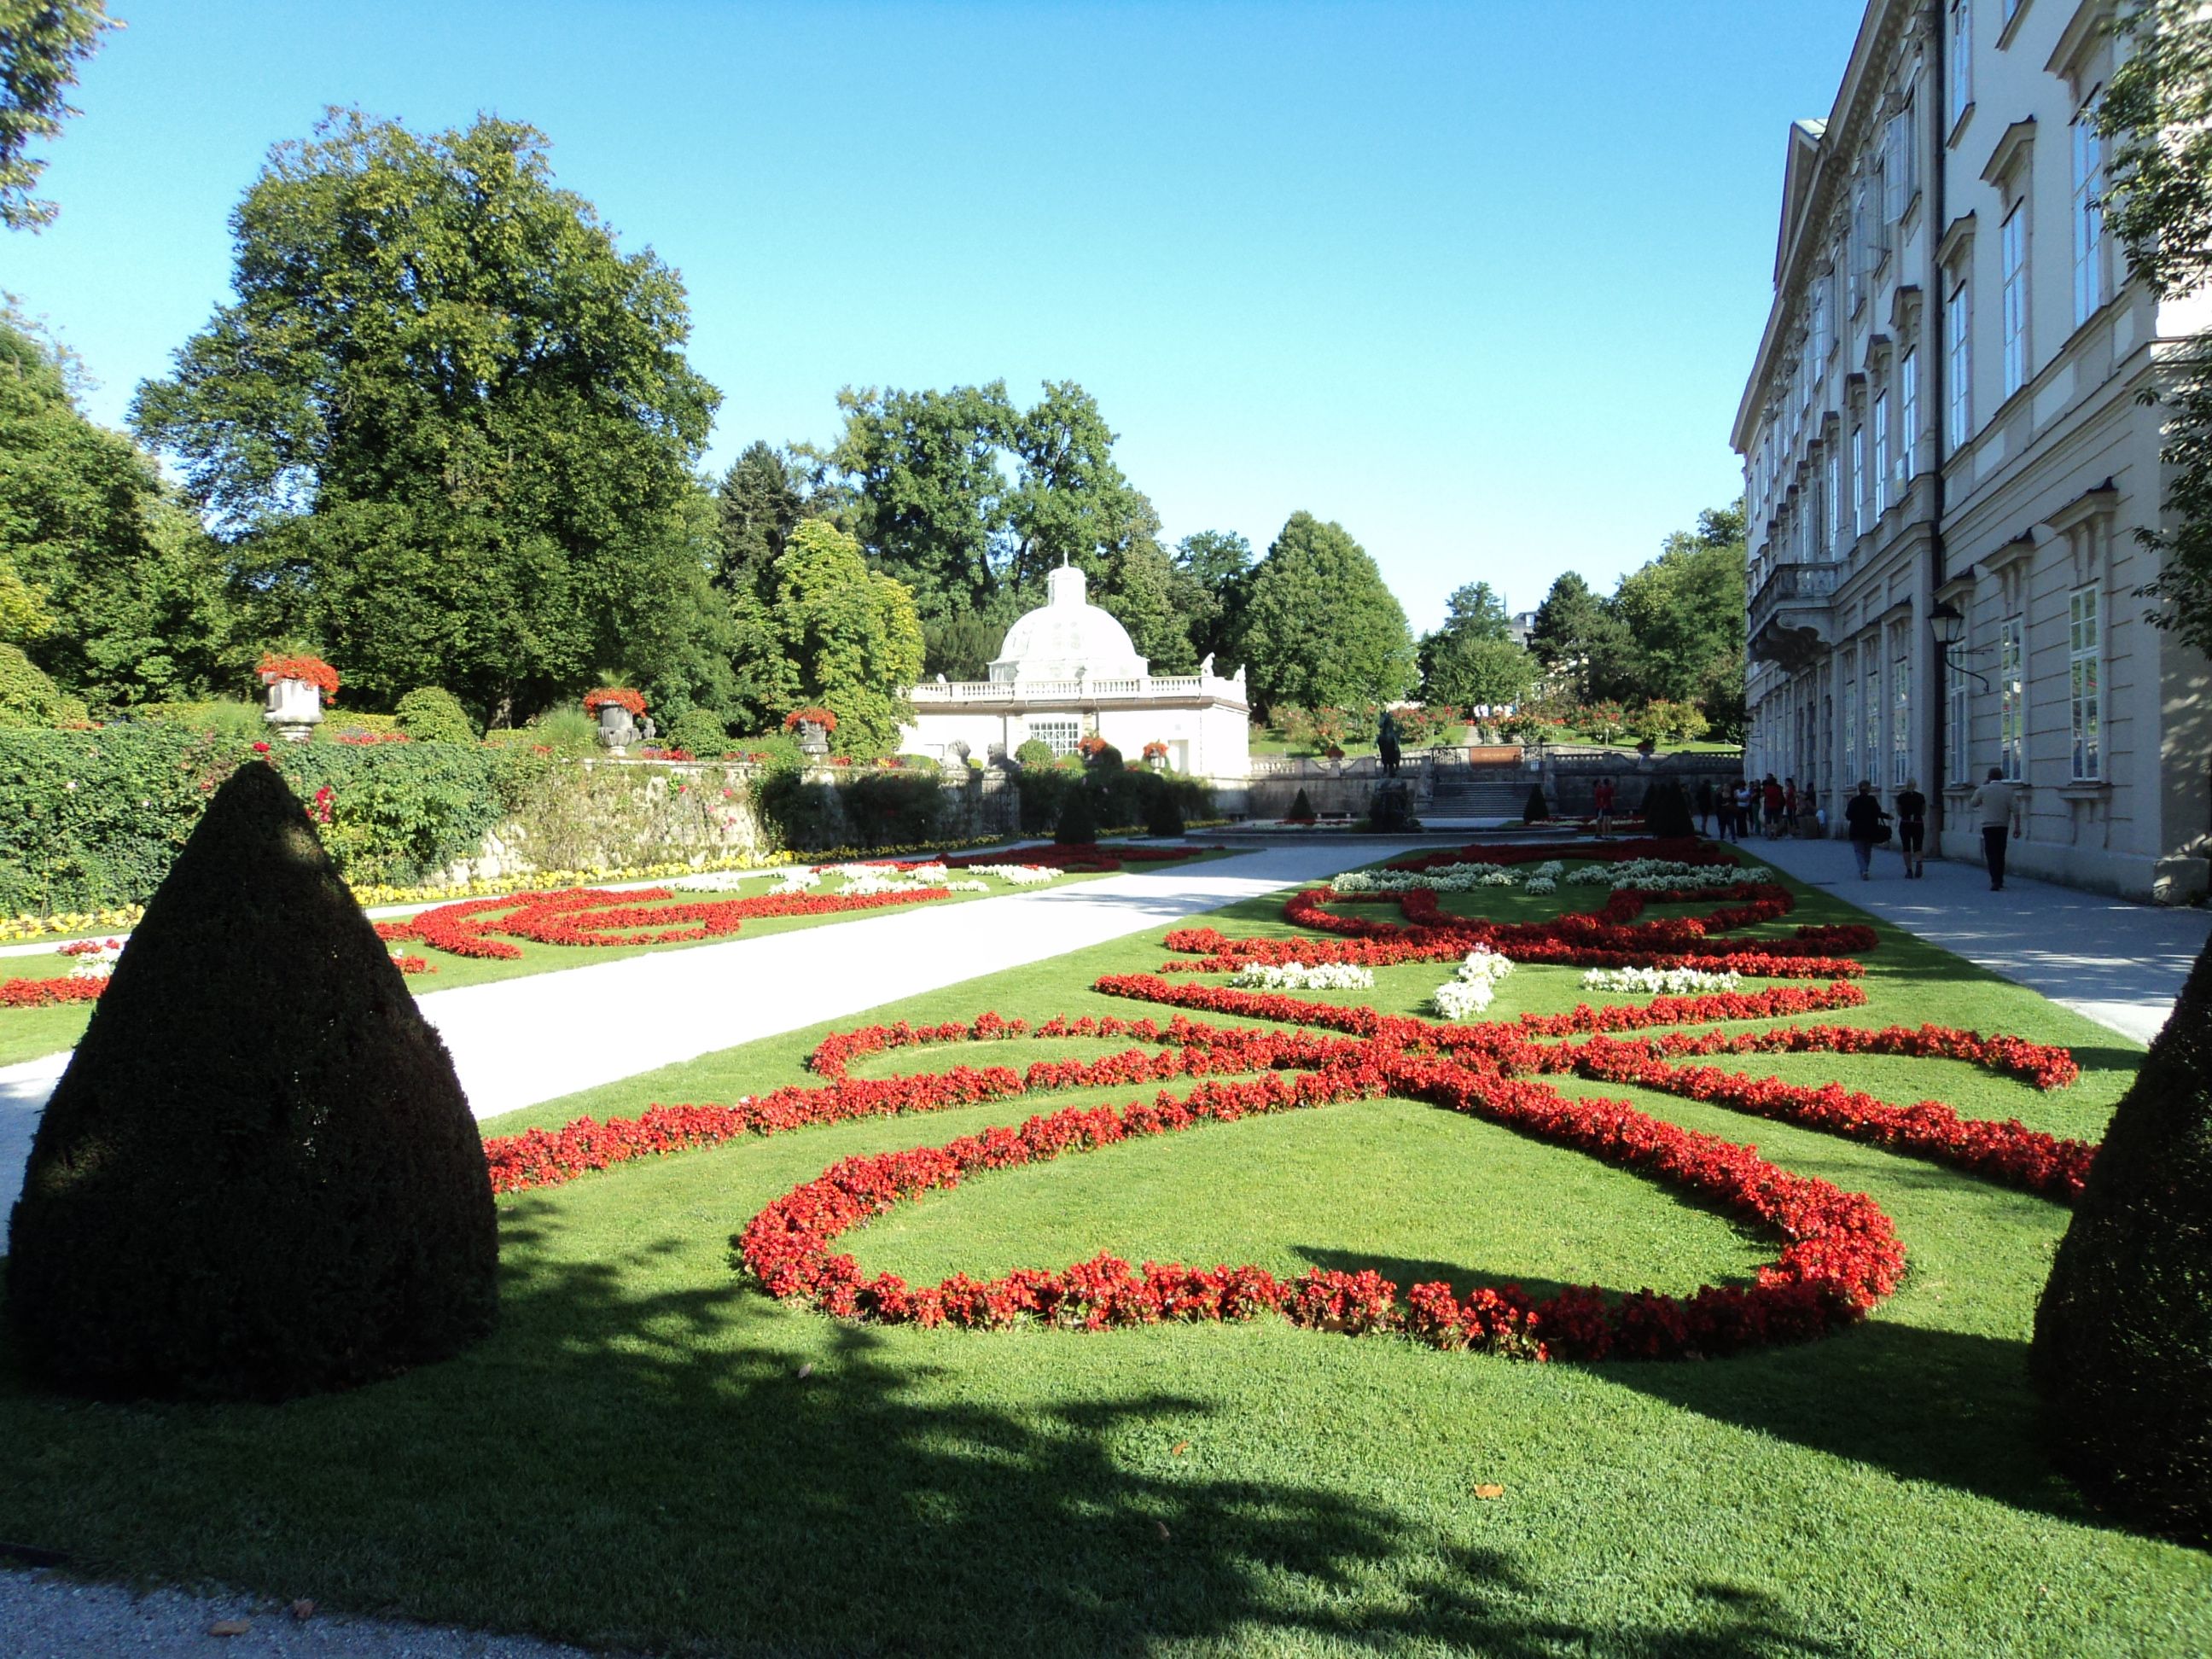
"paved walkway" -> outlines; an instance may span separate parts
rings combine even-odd
[[[2165,1023],[2191,967],[2212,933],[2212,909],[2144,905],[2009,874],[2002,893],[1990,891],[1986,872],[1979,865],[1930,859],[1923,878],[1905,879],[1900,858],[1891,847],[1876,849],[1869,881],[1858,879],[1850,849],[1844,841],[1768,841],[1754,837],[1744,851],[1809,884],[1822,887],[1889,921],[2147,1045]]]
[[[452,1049],[460,1079],[478,1118],[491,1116],[689,1059],[1131,934],[1406,851],[1415,842],[1350,838],[1272,848],[1210,862],[1146,870],[957,905],[925,906],[770,936],[662,952],[423,995],[419,1004]],[[65,1053],[0,1070],[0,1220],[14,1205],[40,1112],[70,1059]]]

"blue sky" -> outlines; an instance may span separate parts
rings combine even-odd
[[[839,386],[1076,379],[1100,398],[1125,470],[1157,502],[1170,537],[1218,526],[1265,544],[1295,508],[1339,520],[1376,556],[1419,629],[1432,625],[1455,585],[1485,578],[1524,607],[1569,567],[1606,586],[1741,485],[1726,434],[1766,310],[1786,122],[1827,110],[1861,12],[1857,0],[1539,0],[1455,5],[751,5],[631,0],[284,4],[276,0],[109,0],[127,23],[88,68],[41,190],[64,205],[54,228],[0,240],[0,283],[81,352],[98,385],[90,410],[109,423],[228,292],[230,212],[273,143],[307,133],[325,104],[351,103],[428,130],[493,110],[547,131],[559,180],[594,202],[629,248],[648,244],[684,274],[694,308],[693,362],[725,394],[709,460],[717,469],[751,440],[830,439]]]

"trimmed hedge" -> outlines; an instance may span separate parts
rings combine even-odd
[[[370,1381],[459,1352],[490,1330],[497,1307],[497,1224],[483,1144],[446,1050],[274,767],[249,763],[222,787],[125,948],[72,1061],[43,1114],[13,1218],[5,1310],[26,1364],[54,1384],[97,1395],[273,1400]]]
[[[399,699],[395,710],[398,727],[414,741],[468,744],[476,743],[477,733],[462,703],[449,691],[439,687],[424,687],[408,692]]]

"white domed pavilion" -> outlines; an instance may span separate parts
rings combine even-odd
[[[1084,738],[1096,733],[1135,762],[1151,743],[1165,744],[1170,768],[1193,775],[1241,782],[1249,776],[1249,706],[1243,669],[1231,679],[1216,675],[1210,657],[1194,676],[1153,676],[1120,621],[1087,600],[1087,578],[1069,565],[1048,573],[1047,604],[1024,615],[1010,629],[983,682],[923,684],[912,690],[915,721],[902,729],[901,750],[957,762],[962,746],[979,759],[1012,754],[1033,738],[1060,753],[1072,752]]]

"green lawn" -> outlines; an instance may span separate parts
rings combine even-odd
[[[685,950],[884,915],[885,910],[861,911],[751,919],[733,936],[662,945],[597,946],[551,945],[501,937],[522,953],[518,957],[497,959],[453,957],[411,941],[402,947],[431,963],[434,971],[408,975],[407,983],[419,996],[466,986],[615,961],[650,951]],[[0,1009],[0,1066],[71,1048],[78,1041],[90,1016],[91,1004],[70,1004],[41,1007]],[[59,953],[58,940],[55,952],[0,957],[0,979],[58,977],[68,974],[73,959]],[[668,902],[677,904],[756,895],[772,890],[773,875],[765,872],[735,891],[677,891]],[[994,877],[971,877],[956,871],[956,878],[988,881],[990,893],[953,893],[950,898],[930,902],[933,908],[1027,890]],[[1054,886],[1096,879],[1104,872],[1060,875]],[[1207,861],[1224,854],[1206,849],[1178,864]],[[1020,862],[1019,854],[1008,854],[1005,862]],[[824,889],[834,893],[837,884],[833,878]]]
[[[2064,1212],[2042,1200],[1864,1146],[1661,1095],[1634,1096],[1652,1114],[1755,1145],[1777,1163],[1874,1195],[1912,1255],[1907,1282],[1864,1328],[1820,1342],[1717,1362],[1541,1366],[1297,1330],[1285,1323],[985,1334],[846,1325],[767,1300],[732,1270],[731,1237],[762,1205],[846,1154],[929,1144],[1059,1105],[1149,1097],[1127,1086],[903,1120],[845,1124],[644,1164],[502,1202],[504,1315],[497,1334],[473,1353],[381,1386],[275,1408],[87,1406],[33,1392],[0,1352],[0,1537],[64,1551],[87,1573],[240,1584],[281,1595],[605,1643],[719,1652],[1420,1652],[1761,1654],[2190,1653],[2212,1650],[2205,1556],[2117,1528],[2083,1510],[2039,1452],[2022,1345]],[[1771,1241],[1638,1178],[1442,1111],[1384,1100],[1215,1127],[990,1176],[900,1210],[846,1240],[866,1267],[921,1276],[1061,1263],[1092,1253],[1381,1268],[1393,1276],[1680,1289],[1741,1278],[1771,1255]],[[1940,1021],[2074,1044],[2083,1079],[2054,1095],[1948,1061],[1800,1055],[1744,1060],[1747,1068],[2096,1135],[2139,1051],[2039,997],[1887,928],[1852,1024]],[[1097,974],[1156,967],[1158,932],[912,1000],[881,1018],[1150,1012],[1087,990]],[[737,1095],[794,1080],[820,1030],[764,1041],[509,1116],[495,1130]],[[1067,1041],[872,1056],[868,1073],[1105,1053],[1123,1044]],[[1581,1000],[1574,970],[1523,966],[1505,981],[1493,1016]],[[1330,999],[1412,1012],[1447,966],[1412,965]],[[1230,932],[1286,932],[1273,901],[1216,918]],[[1803,889],[1795,921],[1858,919],[1838,900]],[[1519,913],[1544,902],[1498,890],[1452,905]]]

